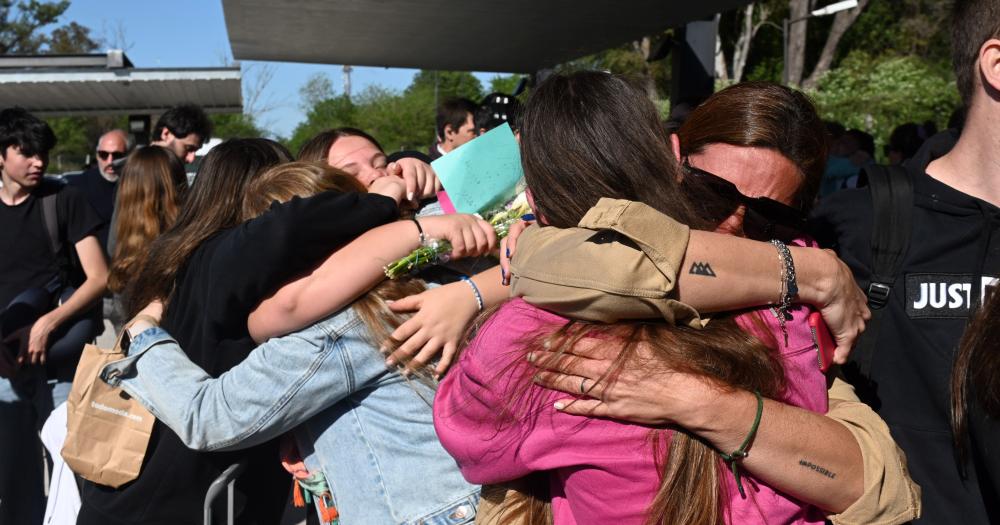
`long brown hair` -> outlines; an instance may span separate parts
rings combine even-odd
[[[281,144],[267,139],[255,138],[251,139],[230,139],[216,146],[205,156],[175,224],[151,245],[148,257],[126,290],[126,305],[129,316],[133,316],[153,300],[161,300],[169,310],[169,299],[173,291],[178,273],[194,251],[209,237],[222,230],[236,226],[242,222],[242,204],[247,184],[269,167],[292,160],[290,153]]]
[[[272,202],[285,202],[295,197],[307,197],[327,191],[350,192],[367,192],[364,186],[354,177],[323,162],[308,162],[298,161],[272,167],[249,183],[242,207],[244,220],[250,220],[265,212]],[[366,326],[369,336],[369,343],[376,348],[386,344],[391,347],[398,343],[389,336],[408,316],[393,313],[388,307],[388,302],[419,293],[426,289],[425,282],[416,279],[404,278],[397,280],[386,280],[355,301],[352,306]]]
[[[144,259],[150,243],[173,224],[187,191],[187,182],[183,164],[173,152],[157,146],[150,146],[134,151],[127,159],[118,188],[117,205],[118,211],[114,229],[117,240],[113,254],[108,282],[108,289],[119,294],[132,278]]]
[[[359,129],[350,127],[342,127],[325,130],[313,137],[302,146],[298,153],[297,160],[304,161],[323,162],[327,162],[330,149],[336,141],[343,137],[354,136],[363,138],[369,141],[377,147],[380,151],[384,151],[382,147],[376,139],[369,134]]]
[[[996,351],[997,341],[1000,341],[1000,293],[994,291],[977,313],[963,335],[956,356],[951,378],[951,420],[955,444],[961,458],[965,458],[967,453],[968,415],[970,402],[976,402],[988,416],[1000,419],[1000,352]]]
[[[699,153],[708,145],[719,143],[744,147],[758,147],[776,150],[797,165],[803,180],[794,205],[808,212],[816,197],[825,168],[828,151],[828,141],[825,127],[809,98],[800,92],[778,84],[757,81],[739,83],[719,91],[691,112],[677,133],[682,157]]]
[[[528,187],[532,193],[538,215],[551,226],[573,227],[601,196],[642,202],[694,227],[715,228],[697,216],[678,188],[680,173],[655,109],[643,93],[620,77],[600,72],[582,72],[553,76],[534,91],[525,108],[521,140],[522,162]],[[724,389],[758,390],[763,396],[779,397],[784,389],[784,372],[779,355],[765,344],[739,328],[732,317],[721,316],[702,330],[656,322],[631,322],[603,325],[573,322],[536,333],[524,343],[524,352],[552,348],[566,350],[584,336],[616,341],[622,350],[612,373],[603,381],[611,381],[626,360],[633,366],[663,368],[703,376]],[[661,485],[647,513],[648,524],[722,525],[725,518],[725,492],[721,460],[712,447],[679,427],[670,434],[658,429],[650,432],[661,473]],[[545,519],[538,506],[546,500],[544,487],[538,487],[527,496],[536,500],[520,506],[524,513]],[[526,392],[510,400],[504,412],[517,418],[518,405],[522,406]],[[654,358],[643,360],[636,351],[639,344],[652,350]]]

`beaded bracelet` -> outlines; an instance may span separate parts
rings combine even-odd
[[[758,430],[762,415],[763,407],[763,398],[759,391],[754,390],[757,402],[756,416],[749,432],[739,447],[734,451],[728,454],[720,452],[720,456],[729,466],[734,476],[737,487],[741,497],[747,498],[742,483],[742,477],[738,463],[750,455],[748,449]]]
[[[467,283],[471,288],[474,294],[476,302],[478,307],[478,311],[482,311],[484,308],[484,301],[482,296],[476,284],[467,276],[462,276],[461,280]]]

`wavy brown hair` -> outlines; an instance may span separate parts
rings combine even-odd
[[[108,281],[109,291],[120,293],[144,261],[148,246],[174,223],[187,191],[187,181],[183,163],[169,150],[155,146],[149,146],[135,151],[129,155],[118,186],[117,201],[118,209],[114,229],[116,240]]]
[[[801,92],[775,83],[754,81],[736,84],[717,92],[691,112],[677,133],[682,157],[700,153],[706,146],[719,143],[744,147],[757,147],[775,150],[790,160],[798,167],[802,180],[794,205],[804,211],[809,211],[813,204],[825,169],[829,145],[825,126],[809,98]]]
[[[126,289],[126,309],[130,318],[152,301],[160,299],[169,310],[169,299],[174,289],[178,273],[194,252],[207,239],[220,231],[237,226],[242,222],[242,204],[248,183],[268,168],[292,160],[291,154],[279,143],[266,139],[230,139],[216,146],[205,156],[175,224],[151,244],[148,257]]]
[[[968,416],[970,403],[978,404],[987,415],[1000,420],[1000,352],[996,351],[997,341],[1000,341],[1000,293],[994,291],[977,313],[963,335],[956,356],[951,378],[951,418],[954,440],[956,448],[963,459],[967,456]]]
[[[554,75],[534,91],[525,108],[521,139],[522,165],[540,219],[552,227],[575,227],[584,214],[603,197],[626,199],[644,203],[695,228],[713,229],[716,225],[705,223],[679,190],[680,170],[656,111],[644,93],[619,76],[597,72],[580,72],[568,75]],[[606,326],[577,322],[538,331],[523,343],[523,352],[552,348],[565,350],[584,337],[599,337],[621,347],[620,355],[605,381],[612,381],[623,365],[678,371],[705,377],[723,389],[755,390],[768,397],[781,397],[786,384],[781,359],[772,348],[740,328],[732,316],[718,316],[702,331],[658,322],[623,322]],[[725,467],[714,448],[680,427],[671,431],[651,430],[651,445],[661,472],[661,484],[647,512],[647,524],[722,525],[725,514],[725,485],[720,471]],[[548,502],[547,485],[534,484],[500,521],[529,518],[535,523],[544,523],[548,515],[542,507]],[[502,420],[527,417],[522,407],[532,406],[527,389],[508,401]],[[651,350],[651,358],[643,358],[636,350],[640,345]]]

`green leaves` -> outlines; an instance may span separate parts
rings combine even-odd
[[[847,56],[836,69],[831,70],[820,81],[817,89],[809,92],[823,118],[837,121],[849,128],[856,128],[872,134],[876,139],[876,151],[880,153],[893,128],[907,122],[922,123],[929,120],[935,122],[939,129],[944,128],[950,115],[961,102],[951,72],[935,67],[919,57],[873,57],[864,52],[856,51]]]

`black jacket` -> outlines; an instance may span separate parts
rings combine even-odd
[[[871,383],[849,372],[856,367],[845,366],[849,381],[861,387],[872,387],[861,396],[886,420],[896,441],[906,453],[911,476],[922,487],[923,513],[922,524],[952,524],[959,520],[965,525],[989,523],[974,470],[964,479],[952,445],[949,384],[954,354],[971,312],[991,279],[1000,274],[1000,210],[991,204],[958,191],[928,176],[925,167],[954,146],[955,138],[944,135],[933,138],[906,167],[914,182],[913,226],[910,247],[886,307],[871,363]],[[815,213],[816,235],[822,244],[833,247],[853,271],[862,288],[867,288],[871,267],[872,198],[867,188],[839,192],[825,198]]]

